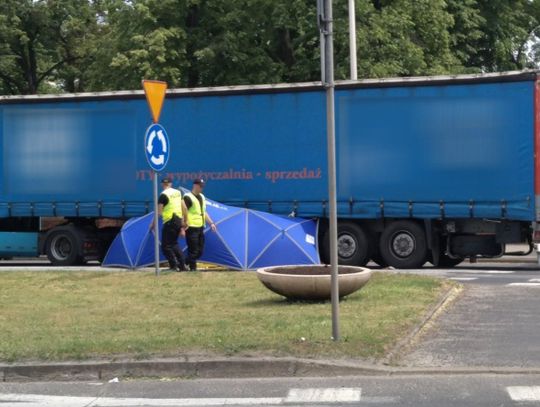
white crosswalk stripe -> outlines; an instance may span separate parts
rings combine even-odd
[[[171,399],[135,398],[91,397],[59,396],[26,394],[0,394],[0,406],[5,407],[135,407],[165,407],[169,406],[182,407],[209,407],[232,406],[252,406],[256,405],[277,406],[294,404],[299,405],[350,403],[361,401],[361,388],[313,388],[311,389],[291,389],[285,398],[272,397],[262,398],[194,398]]]
[[[507,286],[514,287],[539,287],[540,285],[540,279],[529,279],[528,282],[516,282],[507,284]]]
[[[0,394],[0,406],[5,407],[78,407],[153,407],[208,407],[231,406],[274,405],[281,405],[283,398],[204,398],[182,399],[162,399],[140,398],[82,397],[54,396],[13,394]]]
[[[455,269],[453,270],[449,270],[448,273],[452,273],[471,274],[488,274],[486,275],[494,274],[492,275],[499,274],[513,274],[516,272],[513,270],[493,270],[471,269]]]
[[[291,389],[285,401],[287,403],[343,403],[360,401],[361,395],[361,389],[357,388],[330,388],[328,389]]]
[[[507,387],[507,391],[510,397],[513,401],[520,402],[525,402],[540,401],[540,386],[510,386],[512,387]]]

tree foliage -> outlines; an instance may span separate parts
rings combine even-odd
[[[75,80],[79,76],[77,70],[84,65],[91,55],[88,45],[97,40],[96,33],[97,22],[92,10],[92,3],[73,0],[42,1],[36,0],[3,0],[0,4],[0,76],[2,87],[10,93],[36,93],[40,91],[78,91]]]
[[[1,0],[0,5],[0,94],[28,94],[44,92],[67,92],[124,89],[139,89],[141,78],[157,78],[167,81],[171,87],[188,87],[320,80],[319,36],[316,13],[316,0]],[[359,77],[375,77],[499,71],[535,67],[540,61],[540,0],[356,0]],[[349,74],[348,13],[346,0],[334,0],[336,78],[346,78]]]

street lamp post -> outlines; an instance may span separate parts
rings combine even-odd
[[[329,208],[329,242],[330,248],[331,282],[332,322],[332,338],[336,341],[340,340],[339,323],[339,293],[338,270],[337,222],[336,174],[335,129],[334,73],[333,42],[333,29],[332,0],[318,0],[318,12],[319,26],[321,33],[321,79],[326,91],[327,142],[328,178]]]
[[[356,19],[355,4],[355,0],[349,0],[349,8],[348,6],[349,14],[349,37],[350,59],[350,72],[351,80],[357,80],[357,56],[356,33]]]

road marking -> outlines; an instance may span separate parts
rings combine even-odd
[[[513,386],[511,387],[507,387],[507,391],[510,397],[514,401],[540,401],[540,386]]]
[[[323,403],[330,404],[359,402],[361,397],[361,388],[326,388],[324,389],[291,389],[286,398],[195,398],[173,399],[131,398],[91,397],[60,396],[25,394],[0,394],[0,406],[5,407],[143,407],[173,407],[208,407],[231,406],[251,406],[255,405],[278,406],[289,404],[312,404]]]
[[[472,274],[513,274],[516,272],[512,270],[490,270],[468,269],[454,269],[452,270],[448,270],[449,273],[453,273]]]
[[[323,389],[309,388],[307,389],[290,389],[288,396],[284,399],[285,403],[344,403],[360,401],[361,395],[361,388],[329,388]]]
[[[448,279],[458,281],[473,281],[479,279],[476,277],[453,277]]]
[[[284,398],[203,398],[181,399],[161,399],[139,398],[121,398],[99,397],[74,397],[15,394],[0,394],[0,405],[3,407],[110,407],[173,407],[203,407],[236,406],[271,405],[283,405]]]
[[[384,396],[378,396],[368,397],[362,396],[361,400],[363,405],[364,404],[391,404],[400,402],[400,397]]]
[[[521,283],[511,283],[506,285],[508,286],[512,286],[517,287],[515,286],[524,287],[536,287],[540,286],[540,283],[532,282],[525,282]]]
[[[527,281],[532,282],[540,283],[540,279],[530,279]]]

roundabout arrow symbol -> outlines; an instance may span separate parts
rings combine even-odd
[[[151,160],[154,165],[163,165],[165,162],[165,156],[162,154],[157,157],[153,156],[151,156]]]
[[[152,154],[153,150],[153,142],[156,136],[156,131],[152,131],[149,138],[148,137],[147,147],[146,147],[149,154]],[[161,130],[160,132],[162,133]],[[162,143],[163,145],[163,140]],[[163,135],[162,136],[163,138]]]
[[[162,145],[162,150],[165,154],[167,151],[167,142],[162,130],[160,130],[157,132],[157,136],[160,141],[161,141]]]

